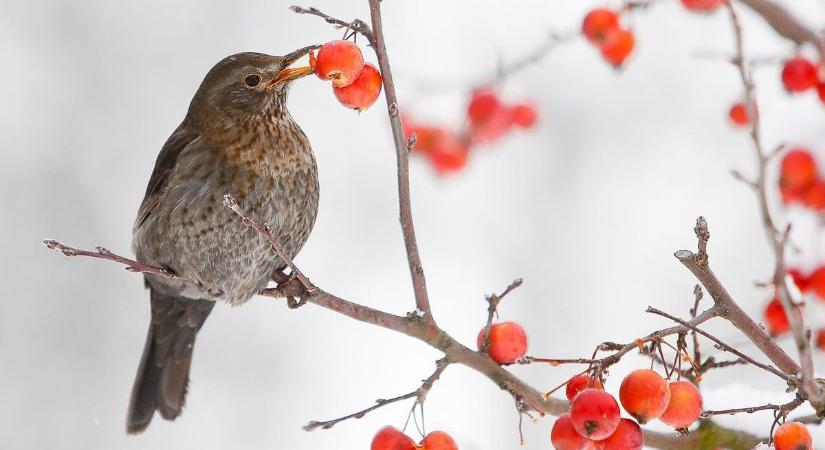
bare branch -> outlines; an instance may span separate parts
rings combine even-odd
[[[787,381],[789,376],[772,366],[760,363],[735,349],[714,336],[683,320],[664,312],[652,307],[648,307],[647,312],[665,317],[686,327],[709,339],[718,345],[720,349],[731,353],[750,364],[769,372]]]
[[[804,327],[800,306],[794,302],[786,283],[786,270],[784,262],[786,245],[790,228],[786,227],[782,233],[774,222],[768,201],[767,178],[768,163],[774,154],[766,152],[762,143],[760,131],[761,120],[757,111],[754,82],[745,59],[742,30],[736,10],[730,2],[726,2],[735,36],[736,54],[736,63],[745,92],[745,99],[751,123],[751,138],[757,162],[757,176],[754,180],[763,227],[769,244],[774,254],[775,261],[773,283],[776,288],[778,297],[784,308],[790,324],[800,361],[800,380],[802,388],[806,393],[812,406],[818,411],[825,411],[825,391],[815,382],[813,363],[808,334]],[[779,23],[786,28],[794,23],[789,16],[779,7],[765,0],[742,0],[751,7],[760,7],[769,14],[766,18],[773,17],[774,21],[768,20],[776,28]],[[818,36],[813,36],[820,50],[824,48]]]
[[[798,45],[808,43],[816,47],[822,57],[825,57],[825,42],[819,34],[805,26],[780,6],[769,0],[738,0],[743,4],[747,6],[765,19],[770,26],[780,35],[794,42]]]
[[[779,413],[783,416],[785,416],[789,413],[805,403],[805,399],[800,396],[798,396],[788,403],[780,405],[770,404],[749,407],[728,409],[724,410],[707,410],[703,412],[701,417],[708,418],[717,415],[733,415],[741,413],[745,413],[750,414],[761,411],[772,410]]]
[[[291,6],[290,10],[295,13],[300,14],[307,14],[316,16],[322,18],[327,22],[340,28],[345,28],[350,29],[364,36],[372,47],[373,45],[373,34],[368,24],[362,20],[358,19],[348,22],[330,16],[313,7],[306,8],[298,6]]]
[[[79,249],[65,245],[59,241],[48,239],[42,242],[47,248],[61,252],[63,255],[71,257],[78,256],[83,256],[102,259],[111,261],[126,265],[126,270],[131,272],[142,273],[148,273],[158,275],[164,278],[173,279],[182,279],[172,271],[166,268],[152,266],[127,258],[117,255],[105,248],[101,247],[96,247],[96,251],[91,251]]]
[[[416,398],[416,405],[423,405],[429,392],[432,388],[434,384],[440,377],[444,370],[448,367],[449,363],[446,359],[442,359],[436,362],[436,369],[427,379],[423,380],[422,384],[418,389],[403,395],[389,399],[380,399],[376,400],[376,404],[363,410],[335,419],[324,421],[312,421],[302,428],[307,431],[312,431],[319,428],[324,429],[329,429],[340,422],[351,419],[359,419],[363,417],[368,413],[387,405],[407,399]]]

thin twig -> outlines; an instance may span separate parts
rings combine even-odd
[[[351,419],[359,419],[363,417],[368,413],[387,405],[411,398],[416,398],[415,405],[423,405],[427,395],[446,368],[448,367],[449,363],[446,359],[441,359],[436,362],[436,369],[427,379],[423,380],[422,385],[417,389],[411,392],[389,399],[377,399],[375,405],[348,415],[335,419],[323,421],[312,421],[303,427],[305,431],[312,431],[316,429],[329,429],[343,421]]]
[[[291,258],[286,252],[281,244],[279,236],[273,234],[269,224],[263,224],[256,221],[245,214],[237,202],[231,194],[225,194],[223,202],[224,206],[230,209],[241,218],[244,225],[255,229],[269,242],[271,247],[276,254],[291,270],[291,275],[296,277],[300,281],[307,293],[311,296],[316,289],[309,279],[299,270]]]
[[[522,285],[523,281],[521,278],[514,280],[500,295],[493,294],[487,297],[488,307],[487,309],[488,315],[486,323],[484,337],[480,351],[485,352],[488,350],[490,341],[490,336],[493,319],[496,314],[499,303],[511,292]]]
[[[814,379],[814,370],[809,337],[802,320],[801,308],[792,298],[786,283],[786,272],[784,261],[786,245],[790,228],[786,227],[784,232],[780,232],[770,210],[767,187],[767,173],[770,156],[764,149],[760,134],[761,120],[757,111],[754,82],[745,58],[742,27],[735,9],[730,2],[726,2],[735,36],[736,56],[736,64],[745,92],[745,101],[751,122],[750,135],[754,148],[757,164],[757,175],[755,181],[758,203],[764,229],[768,242],[773,252],[775,261],[773,283],[777,291],[777,296],[785,309],[799,356],[801,386],[807,394],[812,406],[818,411],[825,411],[825,393]]]
[[[328,15],[313,7],[306,8],[299,6],[291,6],[290,10],[295,13],[300,14],[307,14],[317,16],[323,19],[328,23],[335,25],[341,28],[347,28],[359,33],[367,39],[371,46],[373,46],[373,34],[368,24],[362,20],[358,19],[349,22],[338,19]]]
[[[102,259],[124,264],[126,270],[131,272],[155,274],[168,279],[184,279],[177,275],[170,269],[144,264],[134,260],[117,255],[105,248],[97,246],[95,251],[89,251],[68,246],[56,240],[49,239],[41,241],[48,248],[59,252],[68,257],[83,256]]]
[[[714,342],[723,350],[731,353],[753,365],[771,373],[787,381],[789,376],[771,365],[763,364],[744,354],[712,335],[685,321],[653,307],[648,307],[647,312],[667,318],[698,333]]]
[[[704,418],[709,418],[718,415],[733,415],[743,413],[751,414],[756,412],[770,410],[775,411],[779,411],[784,415],[786,415],[800,406],[805,403],[805,399],[799,396],[797,396],[791,401],[785,404],[778,405],[774,404],[768,404],[757,406],[739,408],[735,408],[723,410],[709,410],[703,411],[701,417]]]

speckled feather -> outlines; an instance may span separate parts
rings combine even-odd
[[[289,256],[294,257],[306,241],[316,218],[319,191],[316,163],[307,138],[285,108],[286,84],[253,89],[241,82],[249,73],[260,74],[264,81],[274,78],[290,61],[255,53],[244,53],[225,58],[210,71],[193,99],[187,116],[160,152],[134,227],[133,247],[139,261],[152,265],[167,267],[191,283],[147,275],[146,282],[152,293],[152,322],[131,400],[127,429],[132,434],[146,429],[155,410],[169,420],[180,414],[186,391],[190,361],[196,333],[203,324],[216,301],[237,305],[244,303],[266,286],[275,271],[286,266],[255,229],[246,227],[236,215],[222,204],[224,194],[231,193],[248,216],[271,225]]]

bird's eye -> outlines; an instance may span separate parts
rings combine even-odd
[[[251,74],[244,77],[244,84],[249,87],[255,87],[260,84],[260,83],[262,79],[260,75],[255,74]]]

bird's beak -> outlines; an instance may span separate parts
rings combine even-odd
[[[279,72],[267,85],[267,89],[300,78],[314,72],[313,68],[309,66],[301,66],[292,68],[287,67]],[[283,64],[288,66],[319,47],[317,44],[299,49],[284,56],[282,60]]]

